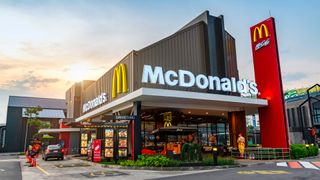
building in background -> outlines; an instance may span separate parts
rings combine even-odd
[[[43,109],[38,116],[41,121],[49,122],[52,128],[59,128],[59,119],[65,118],[66,110],[66,100],[62,99],[40,98],[32,97],[10,96],[9,95],[9,99],[7,111],[6,130],[4,152],[20,152],[25,151],[26,146],[31,143],[32,139],[33,139],[32,134],[37,133],[35,129],[29,126],[27,127],[27,118],[24,114],[27,108],[41,106]],[[58,140],[58,135],[56,135],[55,139]],[[26,132],[28,133],[26,137]]]
[[[289,131],[290,139],[291,143],[314,143],[315,137],[320,137],[320,89],[318,84],[308,88],[304,88],[291,90],[285,92],[285,97],[287,114],[289,127]],[[313,136],[312,129],[314,127],[315,136]],[[309,98],[307,92],[309,90]]]
[[[0,152],[3,152],[4,150],[5,135],[6,129],[6,124],[0,124]]]

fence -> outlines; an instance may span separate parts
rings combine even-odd
[[[291,150],[288,148],[264,148],[255,147],[251,148],[245,148],[244,155],[244,159],[249,159],[264,160],[283,159],[290,159],[291,155]],[[235,158],[240,158],[240,154],[238,149],[236,148],[232,148],[231,151],[231,156]]]

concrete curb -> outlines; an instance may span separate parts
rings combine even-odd
[[[198,166],[178,167],[135,167],[125,166],[115,165],[101,164],[83,160],[77,158],[69,157],[72,159],[87,163],[93,166],[98,166],[104,168],[117,169],[136,170],[144,170],[163,171],[181,171],[200,170],[206,170],[219,169],[238,168],[254,166],[261,165],[276,163],[274,162],[263,162],[248,164],[227,165],[223,166]]]
[[[162,171],[180,171],[205,170],[220,169],[237,168],[242,167],[246,167],[246,165],[235,165],[217,166],[199,166],[173,167],[133,167],[129,166],[111,165],[102,165],[102,167],[114,169],[118,169],[135,170],[145,170]]]

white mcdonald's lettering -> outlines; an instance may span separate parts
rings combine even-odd
[[[161,66],[155,66],[153,69],[151,65],[144,65],[142,77],[142,83],[147,83],[164,85],[175,86],[177,85],[181,87],[191,87],[196,86],[200,89],[207,89],[220,91],[231,92],[238,92],[242,94],[246,94],[249,93],[253,95],[257,95],[258,93],[257,85],[255,82],[245,79],[241,80],[237,80],[234,77],[228,78],[225,77],[220,79],[219,77],[215,76],[208,76],[203,74],[199,74],[195,76],[192,72],[185,70],[178,70],[178,72],[172,71],[174,70],[169,70],[164,72]]]

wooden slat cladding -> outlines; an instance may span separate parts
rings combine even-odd
[[[180,70],[187,70],[192,72],[196,75],[197,74],[208,74],[207,69],[206,51],[204,31],[205,25],[203,22],[197,24],[178,32],[175,34],[141,50],[135,52],[133,61],[134,65],[134,90],[138,89],[142,87],[155,88],[159,88],[179,90],[193,91],[200,92],[207,92],[207,90],[202,90],[198,88],[194,87],[189,88],[175,87],[165,85],[149,84],[145,84],[141,83],[142,78],[143,66],[146,65],[157,66],[161,66],[164,71],[171,70],[177,71]]]
[[[82,89],[81,102],[81,114],[83,114],[82,111],[82,105],[87,102],[101,95],[101,93],[106,92],[107,94],[107,103],[108,103],[129,93],[132,92],[132,87],[131,85],[133,81],[133,78],[131,74],[132,72],[133,67],[132,60],[132,53],[134,52],[130,52],[130,53],[114,66],[110,69],[101,77],[96,81],[83,90]],[[122,93],[118,94],[116,98],[112,98],[111,96],[112,88],[112,81],[114,68],[120,66],[118,65],[122,63],[126,65],[127,75],[127,83],[128,89],[127,93]],[[95,109],[98,107],[94,108]]]
[[[237,65],[236,50],[235,39],[227,32],[225,32],[226,42],[226,62],[226,71],[227,69],[226,76],[229,77],[234,77],[238,79],[239,79],[239,77]]]

